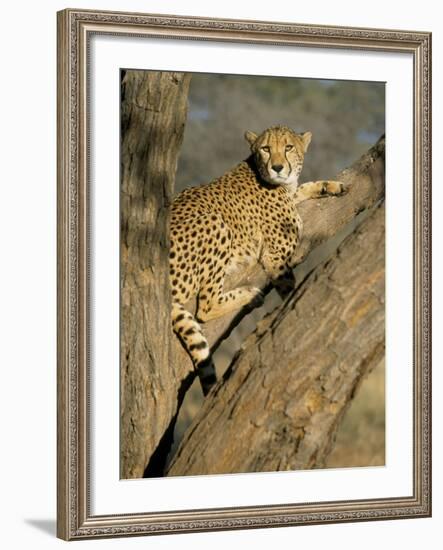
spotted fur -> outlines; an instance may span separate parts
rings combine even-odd
[[[173,303],[172,312],[173,329],[186,348],[198,373],[205,396],[216,381],[215,371],[208,344],[200,325],[253,302],[261,301],[261,291],[253,287],[240,287],[225,293],[223,286],[226,274],[249,262],[259,262],[284,297],[293,287],[292,259],[301,237],[302,223],[295,206],[298,202],[327,195],[339,195],[344,191],[342,183],[329,181],[311,182],[298,186],[298,179],[303,165],[304,155],[311,140],[311,133],[297,134],[287,127],[277,126],[268,129],[258,136],[249,130],[245,135],[251,149],[251,155],[221,177],[205,185],[185,189],[173,201],[171,222],[170,278]],[[195,317],[183,305],[193,297],[197,297],[197,308]]]

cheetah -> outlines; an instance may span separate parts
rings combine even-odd
[[[312,132],[298,134],[286,126],[274,126],[257,135],[251,131],[244,133],[251,150],[250,156],[222,176],[205,185],[184,189],[173,201],[171,214],[170,281],[172,296],[172,327],[191,357],[205,396],[216,382],[215,370],[209,347],[200,324],[219,317],[248,304],[261,302],[261,290],[244,286],[225,292],[223,287],[225,276],[248,262],[259,262],[283,298],[294,288],[293,259],[302,234],[302,221],[297,212],[296,204],[307,199],[343,194],[346,190],[340,181],[320,181],[298,184],[305,154],[311,141]],[[198,299],[195,316],[183,306],[194,296]]]

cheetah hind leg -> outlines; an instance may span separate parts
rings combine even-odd
[[[215,368],[210,351],[208,343],[199,324],[191,313],[186,310],[181,304],[174,302],[172,305],[172,326],[174,331],[184,346],[190,357],[200,381],[203,393],[206,396],[217,381]]]
[[[209,293],[203,288],[199,296],[197,317],[202,322],[206,322],[215,319],[242,307],[248,305],[252,308],[258,307],[263,304],[263,294],[259,288],[243,286],[224,293],[220,293],[217,298],[209,299],[205,296]],[[205,298],[201,298],[202,294]]]

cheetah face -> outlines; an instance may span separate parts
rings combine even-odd
[[[303,166],[304,155],[309,145],[312,136],[311,132],[306,132],[301,134],[297,134],[289,128],[282,126],[276,126],[268,129],[259,135],[249,131],[245,132],[245,137],[250,145],[257,169],[261,177],[267,182],[273,185],[290,186],[297,186],[299,176]]]

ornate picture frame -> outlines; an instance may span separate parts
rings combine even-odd
[[[58,273],[58,378],[57,411],[58,421],[57,526],[58,536],[66,540],[135,535],[145,535],[374,520],[425,517],[431,516],[431,279],[431,34],[423,32],[334,27],[268,22],[223,20],[188,17],[122,13],[69,9],[58,13]],[[413,292],[409,299],[413,304],[413,331],[411,335],[413,404],[411,494],[403,496],[291,503],[180,509],[139,510],[132,512],[94,513],[92,509],[90,444],[92,427],[90,419],[91,349],[92,343],[91,286],[91,219],[94,215],[90,196],[91,175],[90,156],[91,140],[90,83],[92,67],[90,58],[91,40],[97,35],[142,40],[181,40],[220,44],[244,44],[262,46],[316,48],[321,52],[329,49],[359,52],[401,53],[412,56],[413,70],[413,199],[413,238],[408,235],[413,253]]]

